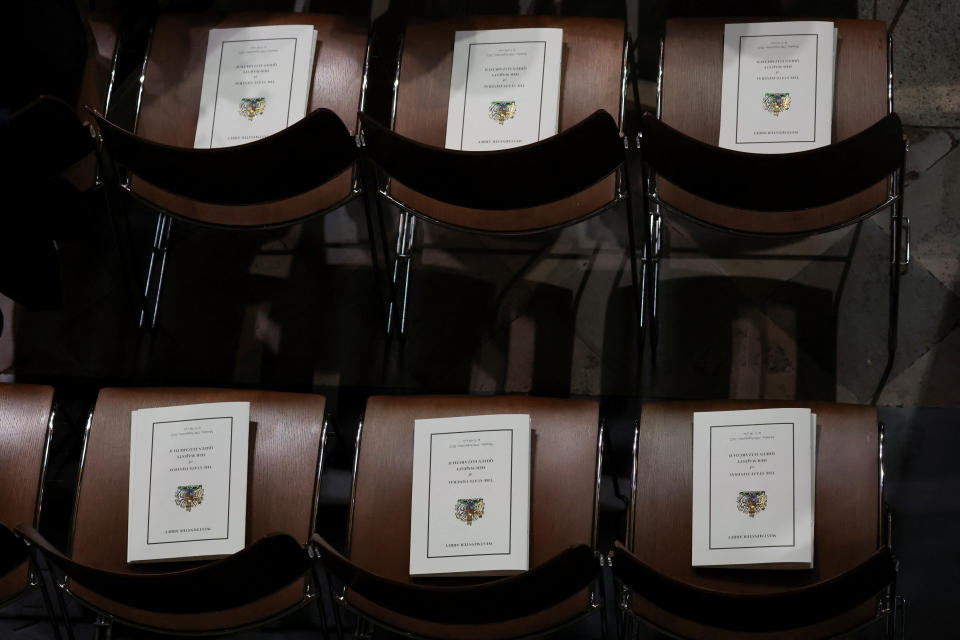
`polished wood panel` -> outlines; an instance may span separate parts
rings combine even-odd
[[[136,133],[150,140],[181,147],[193,147],[199,111],[201,86],[209,29],[291,24],[313,24],[318,32],[317,50],[308,112],[318,108],[328,108],[335,112],[353,133],[356,128],[368,28],[365,21],[354,17],[301,13],[238,13],[225,15],[207,13],[163,14],[158,19],[151,45],[143,88],[143,95]],[[329,208],[349,196],[352,188],[352,171],[348,170],[323,185],[304,194],[272,204],[233,207],[202,203],[175,195],[140,180],[132,181],[135,193],[173,214],[217,225],[244,226],[263,226],[290,222]],[[302,157],[301,162],[310,163],[310,157]],[[322,146],[315,151],[323,154]]]
[[[579,122],[598,109],[606,109],[619,123],[624,36],[625,28],[622,20],[594,18],[561,18],[550,16],[472,16],[409,24],[405,36],[397,101],[395,132],[426,144],[444,147],[455,31],[503,28],[563,28],[560,108],[558,130],[562,131]],[[609,203],[615,196],[615,177],[611,176],[574,196],[551,204],[523,209],[502,211],[473,209],[455,206],[432,199],[397,182],[392,183],[391,190],[393,197],[430,218],[455,226],[486,231],[530,231],[568,223]]]
[[[242,390],[146,388],[142,389],[104,389],[99,394],[90,432],[77,505],[72,559],[83,564],[112,571],[153,573],[163,569],[193,566],[182,563],[131,565],[126,564],[130,433],[130,414],[134,409],[214,402],[249,401],[252,439],[248,475],[247,517],[247,545],[271,533],[286,533],[305,544],[312,532],[311,514],[325,404],[324,396]],[[109,601],[73,582],[70,590],[90,604],[120,618],[161,629],[202,631],[232,628],[257,622],[297,605],[303,598],[304,583],[299,580],[280,592],[244,607],[213,614],[170,615],[146,612]]]
[[[48,386],[0,383],[0,488],[0,522],[10,528],[22,523],[34,524],[43,460],[43,455],[54,390]],[[0,603],[18,595],[28,587],[29,564],[25,563],[0,579]]]
[[[700,587],[735,593],[765,593],[808,585],[836,576],[858,565],[872,555],[879,545],[879,496],[878,427],[876,407],[843,404],[795,402],[788,404],[759,401],[706,401],[698,402],[644,403],[638,441],[636,506],[631,518],[634,533],[629,545],[638,558],[666,576]],[[817,416],[818,429],[815,512],[814,569],[789,571],[692,568],[691,563],[692,518],[692,454],[693,412],[769,408],[786,406],[809,407]],[[708,638],[742,638],[743,634],[714,629],[674,617],[641,598],[633,596],[633,611],[656,625],[685,637]],[[843,616],[793,632],[751,637],[804,638],[830,636],[868,621],[876,615],[877,603],[872,600]]]
[[[667,21],[664,48],[661,120],[667,124],[700,141],[716,145],[719,139],[724,24],[732,19],[674,19]],[[833,141],[843,140],[869,127],[887,114],[887,35],[884,21],[834,20],[839,31],[833,121]],[[664,180],[658,180],[662,200],[711,225],[755,233],[799,233],[825,229],[842,224],[881,204],[886,198],[887,180],[831,205],[792,212],[769,212],[738,210],[699,198]]]
[[[350,559],[360,567],[388,578],[404,582],[414,582],[409,575],[410,522],[414,420],[421,418],[518,413],[528,413],[531,417],[533,460],[531,486],[530,567],[537,566],[576,543],[591,544],[595,521],[594,498],[599,410],[597,402],[506,396],[412,396],[404,397],[373,397],[368,400],[363,426],[355,482],[355,501],[351,524]],[[373,619],[428,637],[469,639],[519,637],[543,631],[589,611],[588,595],[586,591],[538,614],[506,623],[450,625],[424,622],[399,615],[347,591],[348,603]]]

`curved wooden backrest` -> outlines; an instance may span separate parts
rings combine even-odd
[[[693,138],[709,145],[718,145],[719,135],[724,23],[751,22],[748,18],[707,18],[667,20],[664,41],[661,119],[664,123]],[[835,144],[864,130],[888,115],[887,88],[887,25],[881,21],[834,19],[838,34],[832,140]],[[714,226],[753,233],[811,233],[844,224],[883,203],[887,194],[887,181],[883,180],[860,192],[829,205],[795,211],[785,211],[772,218],[767,212],[717,204],[685,190],[667,180],[659,180],[658,185],[661,198],[674,207]],[[778,182],[786,177],[770,172],[770,180]],[[817,191],[819,184],[809,184],[810,191]]]
[[[54,176],[69,168],[94,150],[94,141],[90,131],[69,105],[58,98],[50,96],[39,96],[28,105],[11,114],[3,151],[12,161],[5,163],[3,182],[20,187],[34,184]]]
[[[271,595],[304,576],[310,569],[311,560],[302,545],[289,535],[279,534],[263,538],[231,556],[190,569],[156,573],[125,573],[102,570],[74,562],[59,551],[33,527],[21,523],[15,530],[42,552],[46,560],[55,565],[66,575],[102,596],[127,606],[164,614],[194,614],[220,611],[242,606]]]
[[[176,147],[193,148],[199,112],[201,84],[209,30],[213,28],[292,24],[312,24],[318,31],[317,49],[308,113],[321,108],[329,109],[354,132],[361,90],[368,29],[367,21],[357,17],[302,13],[266,13],[236,12],[228,14],[206,13],[165,13],[158,18],[150,47],[136,134],[144,139]],[[142,179],[133,179],[132,188],[136,194],[170,213],[216,225],[239,226],[263,226],[289,223],[320,211],[328,210],[352,195],[353,169],[348,168],[321,186],[300,195],[270,204],[241,207],[203,203],[160,188]],[[267,164],[279,159],[269,156],[248,170],[237,169],[237,185]],[[327,150],[322,145],[314,150],[311,161],[316,162]]]
[[[370,601],[379,603],[406,616],[436,623],[463,624],[466,619],[476,624],[507,621],[531,615],[572,597],[600,577],[600,567],[593,551],[585,544],[572,546],[537,567],[517,575],[478,584],[445,586],[412,584],[389,579],[362,569],[340,554],[316,533],[313,538],[325,568],[345,586]]]
[[[740,152],[705,144],[680,132],[647,113],[641,118],[643,160],[673,184],[706,199],[729,206],[770,212],[770,228],[777,229],[777,213],[826,205],[858,193],[885,179],[903,165],[905,149],[902,126],[897,114],[890,114],[860,133],[831,145],[803,152],[786,154],[756,154]],[[688,215],[698,217],[695,210]]]
[[[537,567],[577,543],[593,540],[599,408],[597,402],[512,396],[381,396],[368,399],[360,439],[356,464],[349,544],[350,562],[385,579],[413,585],[409,572],[410,522],[414,423],[415,419],[490,414],[525,413],[531,416],[533,458],[531,476],[530,567]],[[591,610],[586,590],[539,613],[506,622],[479,624],[447,624],[415,619],[369,601],[348,589],[346,593],[347,602],[364,614],[387,625],[426,637],[476,639],[518,637],[546,631]]]
[[[611,115],[601,110],[557,135],[536,143],[506,150],[486,152],[451,150],[424,144],[399,135],[368,117],[361,115],[365,145],[370,157],[394,179],[435,199],[459,206],[480,209],[517,209],[557,201],[572,196],[603,179],[623,163],[624,148],[616,123]],[[492,188],[481,176],[496,176],[496,188]]]
[[[676,616],[698,623],[737,632],[768,632],[788,630],[810,626],[845,612],[876,596],[894,580],[896,574],[895,563],[888,549],[881,548],[859,565],[835,577],[799,588],[759,594],[725,593],[693,586],[665,576],[639,560],[617,541],[613,558],[613,574],[636,594]]]
[[[635,501],[630,511],[630,533],[626,547],[643,563],[668,579],[693,587],[731,594],[767,594],[802,588],[839,576],[871,557],[877,549],[879,534],[879,479],[877,411],[875,407],[820,402],[714,401],[652,402],[643,404],[637,444]],[[692,521],[692,428],[694,411],[738,410],[781,407],[809,407],[817,416],[818,431],[815,493],[814,567],[810,570],[787,571],[728,569],[703,569],[691,567]],[[637,595],[632,600],[632,612],[660,627],[682,637],[740,638],[741,634],[705,626],[663,610]],[[825,637],[837,634],[871,620],[878,610],[875,600],[796,632],[796,638]]]
[[[138,137],[111,123],[97,111],[87,108],[96,120],[104,144],[113,159],[156,186],[198,201],[224,205],[247,205],[267,203],[296,196],[322,185],[351,166],[356,156],[356,145],[354,139],[338,116],[328,109],[318,109],[282,131],[257,141],[237,146],[212,149],[198,149],[172,146],[151,141]]]
[[[191,566],[186,564],[134,565],[126,564],[130,430],[130,414],[134,409],[212,402],[250,401],[251,440],[247,503],[247,543],[275,533],[284,533],[306,545],[312,532],[311,514],[315,503],[315,487],[324,416],[325,400],[323,396],[246,390],[151,388],[125,389],[101,389],[89,431],[83,468],[77,495],[71,559],[79,564],[105,571],[130,574],[151,573]],[[304,585],[300,580],[273,595],[225,613],[160,614],[113,602],[78,581],[70,583],[71,592],[94,606],[113,615],[149,627],[175,631],[209,631],[241,627],[269,618],[302,602]]]
[[[48,386],[0,383],[0,489],[0,522],[11,528],[22,521],[36,524],[38,503],[42,485],[45,445],[48,435],[54,390]],[[28,587],[29,567],[23,562],[22,547],[13,546],[7,559],[7,571],[0,570],[0,603],[15,597]]]
[[[620,113],[625,25],[621,19],[571,18],[547,16],[471,16],[427,21],[411,21],[406,30],[402,54],[394,131],[404,137],[435,147],[444,147],[455,31],[506,28],[563,28],[563,53],[558,131],[564,131],[601,109],[616,117]],[[391,195],[427,217],[454,226],[492,232],[529,232],[567,224],[600,209],[616,197],[616,177],[611,175],[574,195],[552,203],[524,209],[494,210],[447,204],[401,182],[391,183]],[[503,173],[498,171],[496,178],[478,177],[477,181],[495,190]]]

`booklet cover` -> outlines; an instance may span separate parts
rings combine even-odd
[[[411,521],[410,575],[500,575],[528,570],[530,498],[530,417],[524,413],[415,420]]]
[[[719,146],[749,153],[786,153],[807,150],[831,144],[836,32],[832,22],[769,22],[725,25]]]
[[[562,29],[537,28],[533,29],[505,29],[456,32],[455,37],[445,147],[451,149],[481,151],[504,149],[529,144],[557,134],[558,124],[562,47]]]
[[[807,409],[766,409],[741,411],[695,412],[693,427],[693,519],[692,566],[712,566],[799,569],[812,567],[813,557],[815,454],[815,416]]]
[[[194,148],[217,148],[249,143],[278,132],[304,117],[308,104],[316,44],[316,31],[311,25],[283,25],[210,30],[202,83],[199,115]]]
[[[229,555],[244,548],[249,437],[249,402],[229,402],[143,409],[132,412],[127,559],[127,563],[211,558]]]

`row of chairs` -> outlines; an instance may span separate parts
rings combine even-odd
[[[0,526],[0,603],[36,585],[45,597],[58,638],[60,631],[38,561],[41,556],[54,575],[53,588],[68,636],[73,637],[64,597],[65,593],[95,612],[97,628],[106,632],[114,620],[142,628],[174,633],[232,632],[268,622],[310,602],[318,606],[322,634],[343,632],[342,607],[357,614],[357,637],[368,637],[376,626],[427,638],[512,638],[542,634],[601,610],[601,635],[607,635],[605,602],[615,602],[619,637],[637,632],[637,619],[684,637],[737,637],[748,631],[760,637],[826,637],[863,625],[884,614],[890,635],[903,631],[895,588],[896,566],[890,551],[890,520],[882,501],[882,432],[874,407],[821,403],[807,404],[818,416],[814,569],[807,571],[702,570],[690,567],[692,422],[693,411],[773,407],[774,403],[740,401],[645,403],[634,432],[632,486],[624,540],[606,554],[596,539],[604,452],[604,426],[597,401],[513,396],[370,396],[356,433],[349,519],[343,552],[317,534],[329,434],[327,401],[320,395],[242,390],[157,388],[102,389],[87,422],[67,547],[59,550],[38,532],[45,469],[53,428],[52,387],[4,383],[0,389],[0,522],[17,532]],[[414,419],[504,413],[530,413],[535,442],[531,471],[530,571],[503,579],[413,580],[408,574]],[[139,408],[222,401],[250,401],[251,438],[246,549],[225,559],[199,564],[126,565],[130,412]],[[605,567],[612,567],[617,593],[604,598]],[[328,625],[325,593],[332,599],[332,622]]]
[[[896,350],[900,275],[909,260],[909,220],[903,216],[903,169],[905,145],[901,124],[893,112],[891,46],[882,21],[838,20],[839,41],[832,145],[803,153],[776,155],[747,154],[717,148],[724,19],[670,19],[662,45],[656,115],[643,115],[635,132],[624,132],[624,111],[630,53],[622,20],[536,16],[480,16],[410,22],[396,58],[390,122],[378,122],[366,105],[372,41],[365,25],[350,17],[313,14],[162,14],[156,22],[140,72],[135,128],[131,132],[111,123],[113,80],[102,108],[91,107],[102,175],[113,175],[124,191],[159,211],[140,320],[142,326],[155,326],[174,219],[224,227],[262,228],[293,223],[365,195],[366,224],[374,267],[392,262],[392,272],[380,280],[389,330],[403,334],[418,219],[462,230],[492,234],[530,234],[573,224],[625,202],[627,238],[640,349],[648,326],[654,343],[658,334],[659,266],[664,254],[664,213],[677,212],[708,226],[742,234],[772,237],[813,235],[848,225],[887,208],[891,210],[889,280],[888,373]],[[458,30],[514,27],[561,27],[564,33],[564,64],[558,136],[517,149],[491,152],[462,152],[443,149],[453,35]],[[308,116],[287,130],[254,143],[228,149],[192,150],[208,29],[282,23],[313,23],[320,39]],[[92,21],[96,52],[114,51],[111,75],[124,42],[105,23]],[[395,249],[391,252],[384,226],[384,203],[400,211]],[[644,217],[638,234],[631,203],[632,191],[640,193]]]

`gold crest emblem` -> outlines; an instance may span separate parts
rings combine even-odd
[[[762,103],[764,110],[776,116],[790,108],[791,102],[790,93],[765,93]]]
[[[737,506],[738,510],[752,518],[758,513],[765,510],[767,502],[767,496],[765,491],[742,491],[738,493],[737,502]]]
[[[516,101],[492,101],[488,110],[489,117],[502,126],[507,119],[514,119],[516,112]]]
[[[256,117],[261,115],[265,112],[266,101],[265,97],[258,97],[254,98],[242,98],[240,102],[239,114],[251,121]]]
[[[472,526],[472,522],[481,518],[484,513],[485,504],[483,498],[475,498],[473,499],[458,499],[455,508],[455,515],[458,520],[465,522],[468,526]]]
[[[203,500],[204,492],[202,485],[194,485],[192,486],[178,486],[174,500],[176,505],[184,509],[189,512],[195,507],[201,504]]]

